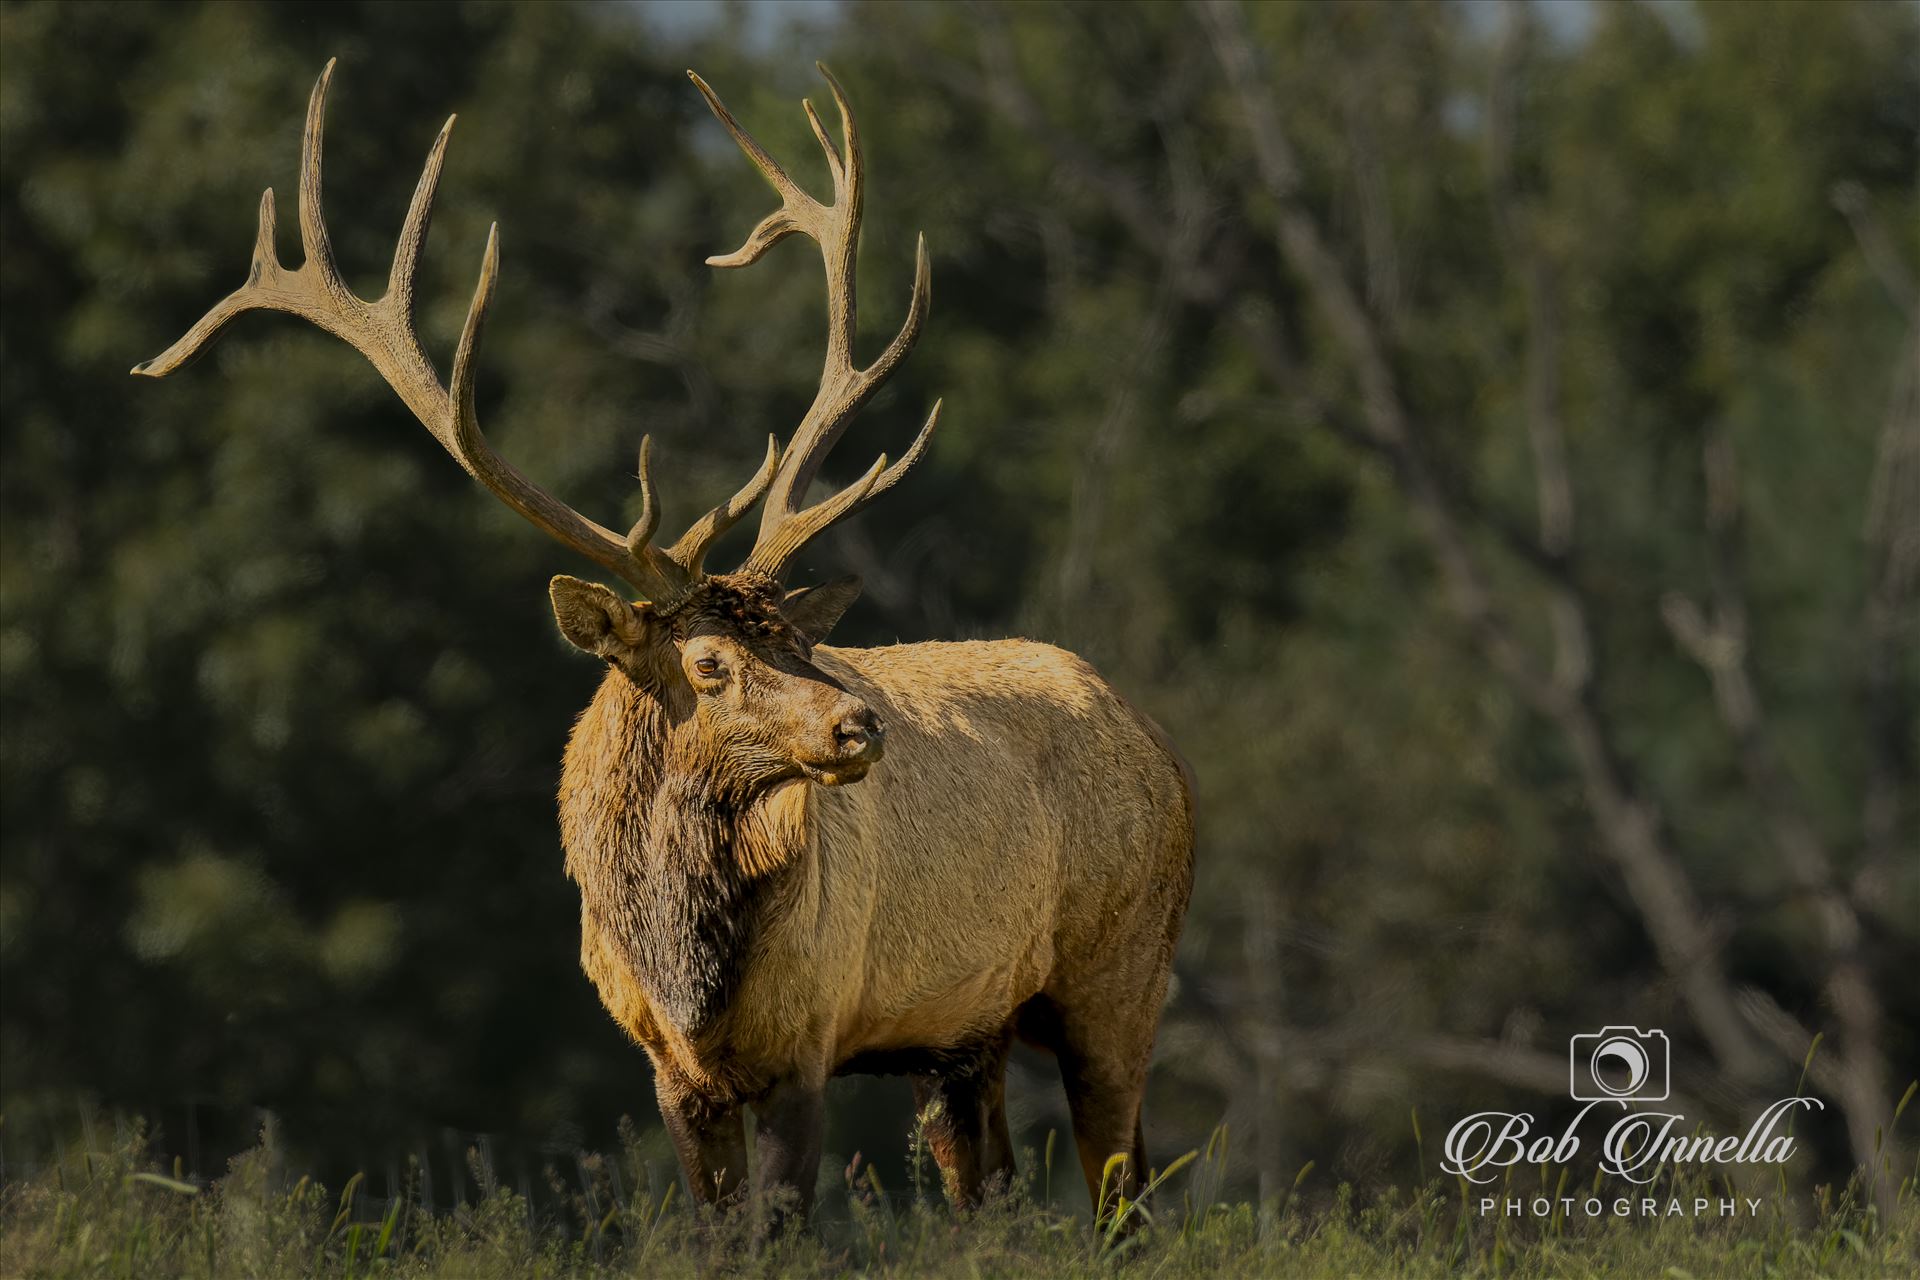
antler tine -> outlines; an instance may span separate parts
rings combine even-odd
[[[322,195],[322,162],[326,98],[337,59],[329,59],[312,91],[303,131],[301,164],[297,205],[302,245],[306,260],[301,269],[314,268],[320,284],[336,303],[343,304],[356,299],[340,275],[325,222]]]
[[[738,523],[764,496],[773,478],[779,458],[777,438],[769,434],[765,459],[753,477],[726,502],[710,511],[687,530],[677,542],[663,553],[666,559],[678,566],[690,578],[696,578],[703,573],[704,557],[715,541]]]
[[[936,400],[926,420],[905,454],[890,466],[886,466],[886,454],[882,454],[880,459],[883,469],[875,481],[835,519],[844,518],[863,510],[882,495],[892,489],[921,459],[927,451],[942,410],[943,400]]]
[[[830,211],[797,185],[780,164],[739,124],[708,84],[690,69],[688,76],[737,144],[781,198],[782,205],[756,225],[740,248],[731,254],[711,256],[705,262],[714,267],[745,267],[758,261],[768,249],[789,235],[801,230],[819,240],[828,229],[823,225]]]
[[[336,60],[329,60],[313,87],[303,129],[298,211],[305,262],[291,272],[280,263],[275,245],[276,211],[273,189],[263,192],[252,262],[247,281],[219,303],[161,355],[134,367],[133,374],[162,377],[194,358],[233,317],[251,310],[273,310],[293,314],[343,338],[370,360],[420,420],[450,452],[454,449],[447,399],[427,358],[405,326],[399,334],[375,333],[376,324],[393,305],[393,293],[371,305],[352,293],[338,272],[322,209],[322,159],[325,105]],[[443,128],[408,214],[409,226],[418,211],[422,237],[446,134]],[[402,272],[407,237],[403,229],[402,250],[396,254],[395,275]],[[370,346],[375,337],[399,337],[401,341]]]
[[[835,211],[840,216],[834,243],[822,242],[829,279],[828,336],[827,361],[841,377],[853,374],[853,345],[857,330],[857,299],[855,286],[858,240],[864,209],[864,163],[856,121],[839,83],[822,62],[815,65],[828,83],[840,118],[845,156],[841,164],[810,101],[802,100],[809,122],[828,159],[835,186]]]
[[[718,119],[781,197],[781,207],[760,221],[735,253],[708,258],[709,265],[731,269],[750,265],[794,231],[808,234],[821,248],[828,286],[828,337],[820,386],[814,401],[790,441],[770,485],[759,536],[744,568],[780,579],[803,545],[837,520],[852,514],[892,487],[921,456],[938,417],[938,405],[907,454],[890,468],[884,457],[852,486],[804,511],[799,507],[821,464],[847,426],[910,351],[921,332],[930,303],[930,269],[923,235],[917,239],[914,283],[907,318],[878,359],[862,370],[854,364],[853,342],[857,327],[856,264],[864,194],[864,163],[856,121],[840,83],[823,64],[816,64],[827,81],[841,119],[841,148],[837,148],[810,101],[802,104],[812,131],[825,156],[833,180],[835,201],[826,207],[800,189],[763,147],[747,133],[706,83],[690,70],[689,75]]]
[[[457,120],[457,115],[451,115],[444,124],[432,147],[403,222],[389,276],[387,294],[401,315],[411,318],[413,311],[415,280],[424,249],[450,134]]]
[[[651,434],[643,436],[639,453],[637,473],[642,495],[642,513],[630,530],[625,540],[629,552],[637,557],[644,556],[658,527],[661,516],[650,471]]]
[[[697,574],[704,549],[761,497],[773,472],[773,455],[750,485],[698,523],[665,553],[650,545],[660,517],[649,467],[649,442],[643,440],[639,468],[643,502],[642,517],[624,538],[559,501],[494,452],[480,429],[474,399],[479,340],[499,276],[498,226],[490,229],[479,278],[456,351],[450,383],[444,389],[413,328],[415,283],[454,118],[449,118],[431,148],[401,228],[384,296],[372,303],[356,297],[343,280],[334,257],[322,203],[322,163],[325,105],[335,63],[330,60],[314,85],[303,133],[298,213],[306,261],[294,272],[281,265],[275,249],[275,204],[271,188],[263,194],[248,281],[219,302],[162,354],[133,368],[135,374],[160,378],[196,356],[235,316],[251,310],[274,310],[296,315],[342,338],[365,357],[455,460],[513,510],[557,540],[658,601],[681,596]]]
[[[743,567],[745,571],[756,572],[778,581],[801,549],[824,530],[862,505],[888,468],[888,459],[883,452],[860,478],[828,499],[768,526],[764,524],[754,547]]]
[[[884,452],[861,478],[831,497],[779,523],[770,539],[764,533],[745,566],[779,580],[800,550],[824,529],[866,508],[881,495],[892,489],[925,454],[940,415],[942,402],[937,401],[906,454],[890,465]]]

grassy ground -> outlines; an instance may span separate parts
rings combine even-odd
[[[84,1154],[0,1193],[0,1277],[494,1277],[815,1276],[987,1277],[1062,1276],[1203,1277],[1489,1276],[1616,1277],[1920,1277],[1920,1201],[1908,1176],[1888,1220],[1866,1206],[1859,1186],[1792,1197],[1775,1188],[1755,1217],[1624,1219],[1575,1213],[1515,1218],[1477,1213],[1479,1190],[1439,1181],[1411,1193],[1391,1188],[1367,1200],[1346,1188],[1317,1206],[1291,1196],[1264,1208],[1218,1200],[1225,1160],[1207,1152],[1179,1163],[1132,1211],[1143,1230],[1113,1235],[1019,1195],[958,1223],[936,1196],[890,1197],[868,1171],[848,1171],[844,1195],[830,1199],[814,1230],[756,1249],[743,1219],[719,1220],[689,1211],[676,1191],[619,1198],[605,1162],[588,1159],[589,1187],[565,1194],[566,1210],[540,1214],[477,1167],[479,1202],[437,1215],[400,1196],[385,1204],[369,1199],[357,1179],[336,1194],[304,1179],[285,1186],[263,1150],[236,1159],[225,1179],[204,1188],[151,1167],[136,1144],[117,1152]],[[1725,1185],[1673,1175],[1638,1196],[1718,1199],[1733,1194]],[[1553,1185],[1501,1188],[1501,1195],[1581,1196],[1557,1170]],[[646,1187],[645,1172],[635,1168],[623,1185]]]

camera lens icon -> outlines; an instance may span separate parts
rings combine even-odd
[[[1668,1098],[1670,1087],[1669,1039],[1663,1031],[1609,1026],[1596,1033],[1570,1037],[1570,1095],[1577,1101],[1659,1101]]]

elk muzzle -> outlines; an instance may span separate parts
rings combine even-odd
[[[823,760],[802,762],[802,770],[813,780],[827,786],[843,785],[861,780],[884,755],[885,728],[878,716],[862,701],[849,697],[835,709],[832,731],[833,753]]]

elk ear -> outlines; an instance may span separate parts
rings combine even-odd
[[[785,595],[781,608],[783,616],[812,643],[822,642],[861,593],[862,581],[858,576],[848,576],[815,586],[799,588]]]
[[[588,582],[566,575],[557,575],[550,582],[550,598],[561,633],[571,644],[585,652],[602,658],[616,658],[638,647],[644,636],[643,621],[637,608],[603,585]]]

